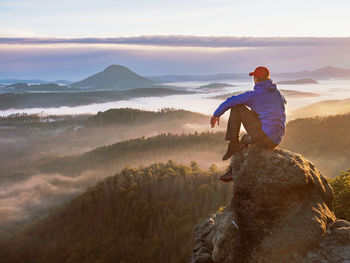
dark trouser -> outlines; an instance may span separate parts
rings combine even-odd
[[[239,138],[239,134],[241,125],[242,122],[245,129],[252,139],[252,143],[256,144],[265,148],[274,149],[278,144],[274,143],[265,133],[262,129],[262,125],[258,117],[258,114],[252,110],[250,110],[244,105],[238,105],[231,108],[229,120],[228,121],[226,134],[225,139],[233,142],[237,142]]]

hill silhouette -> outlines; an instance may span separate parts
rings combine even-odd
[[[46,84],[50,83],[61,84],[65,84],[67,85],[72,83],[72,81],[68,80],[61,80],[49,81],[37,79],[0,79],[0,85],[9,85],[18,83],[35,84]]]
[[[155,84],[153,80],[143,77],[137,74],[126,67],[119,65],[111,65],[105,69],[101,72],[95,74],[75,83],[71,84],[72,87],[83,87],[96,89],[119,90],[125,90],[130,89],[150,87],[151,85]]]
[[[330,78],[341,78],[350,77],[350,69],[344,69],[332,66],[325,66],[327,67],[320,68],[313,71],[311,71],[312,75],[317,76],[326,76]]]
[[[83,91],[79,88],[73,88],[66,85],[59,84],[53,83],[31,84],[23,83],[16,83],[14,84],[7,85],[5,86],[0,88],[0,92],[5,93],[25,93],[46,92],[72,92]]]
[[[97,126],[116,125],[143,124],[152,122],[157,121],[166,121],[171,122],[175,120],[181,120],[184,122],[189,122],[193,121],[195,123],[201,122],[208,119],[208,116],[198,113],[191,112],[186,110],[178,110],[170,108],[164,108],[156,112],[154,111],[149,111],[130,108],[119,108],[115,109],[110,109],[103,112],[99,112],[95,115],[88,118],[84,123],[88,126]]]
[[[283,89],[279,89],[282,94],[287,98],[295,98],[312,97],[316,97],[321,95],[319,94],[310,92],[306,92],[293,90]],[[228,98],[229,97],[238,95],[243,93],[246,91],[237,91],[235,92],[219,95],[211,97],[217,99],[222,99],[224,100]]]
[[[310,84],[319,84],[316,80],[312,79],[298,79],[296,80],[290,80],[280,81],[276,82],[276,84],[283,85],[293,85]]]
[[[71,176],[77,176],[84,171],[94,169],[94,170],[119,167],[126,163],[134,163],[136,158],[137,163],[141,164],[148,160],[156,160],[165,161],[169,158],[176,159],[181,158],[185,153],[198,156],[206,155],[218,157],[220,152],[224,150],[225,144],[222,138],[224,133],[201,132],[203,133],[183,134],[179,135],[173,134],[163,134],[147,138],[143,137],[123,141],[110,145],[99,147],[93,150],[80,155],[72,155],[61,157],[51,157],[45,158],[32,162],[25,170],[28,172],[33,169],[40,173],[52,173],[56,172]]]
[[[326,79],[335,78],[346,79],[350,78],[350,69],[345,69],[339,68],[332,66],[327,66],[313,70],[305,70],[297,72],[276,73],[274,76],[277,79],[305,78],[313,78],[318,80],[321,79]]]
[[[212,83],[204,85],[201,86],[197,88],[198,90],[203,91],[207,91],[207,92],[220,90],[227,87],[234,87],[234,85],[226,83],[222,83],[216,82],[218,83]]]

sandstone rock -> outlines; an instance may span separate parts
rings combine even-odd
[[[332,224],[329,226],[329,230],[332,231],[337,228],[346,227],[350,227],[350,222],[349,222],[345,220],[338,220],[336,221]]]
[[[231,202],[226,209],[214,215],[203,224],[198,225],[195,231],[197,244],[196,249],[192,254],[191,262],[201,262],[206,263],[215,262],[233,262],[237,263],[264,262],[343,262],[350,259],[346,254],[350,249],[350,242],[348,242],[348,221],[336,221],[333,211],[333,192],[327,180],[312,163],[300,155],[279,149],[267,150],[255,146],[251,146],[240,153],[236,154],[231,161],[232,170],[234,177],[233,197]],[[323,246],[333,246],[338,256],[329,257],[330,253],[322,253],[327,250]],[[207,255],[212,255],[204,260],[199,253],[200,247],[204,247]],[[237,222],[238,230],[231,221]]]
[[[350,223],[344,220],[338,220],[329,227],[325,236],[316,250],[312,251],[304,258],[299,262],[304,263],[316,263],[320,262],[333,263],[350,263],[350,241],[349,237],[350,233],[350,227],[344,227],[344,225],[350,225]]]
[[[350,243],[350,227],[340,227],[342,228],[337,228],[333,231],[333,235],[334,235],[338,242],[343,243]]]

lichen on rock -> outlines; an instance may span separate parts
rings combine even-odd
[[[339,244],[335,239],[341,240],[343,246],[347,246],[350,252],[350,243],[347,238],[347,225],[337,223],[333,210],[333,191],[327,180],[310,161],[298,154],[279,149],[269,150],[260,148],[256,146],[251,146],[241,152],[234,155],[231,160],[231,164],[234,181],[232,200],[225,210],[217,213],[205,222],[197,226],[195,230],[197,244],[192,253],[191,263],[232,262],[238,263],[263,262],[314,262],[318,256],[321,260],[320,247],[323,243],[333,241]],[[234,226],[234,222],[238,225],[238,229]],[[328,262],[339,262],[337,261],[324,261]]]

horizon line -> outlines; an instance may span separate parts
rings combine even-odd
[[[218,72],[210,74],[175,74],[171,73],[165,74],[152,75],[144,74],[139,74],[135,72],[137,74],[144,77],[152,77],[173,76],[204,76],[210,76],[232,74],[239,75],[248,74],[245,72]],[[273,73],[277,75],[282,74],[291,74],[303,72],[311,72],[330,67],[332,68],[336,68],[342,70],[350,70],[350,69],[345,68],[341,68],[329,65],[328,65],[309,70],[305,69],[297,71],[287,71],[275,72]],[[57,79],[50,80],[39,78],[34,77],[32,77],[27,78],[0,78],[0,81],[9,80],[33,80],[50,82],[51,80],[52,82],[59,81],[70,81],[74,82],[79,80]],[[108,66],[107,66],[102,70],[97,72],[97,73],[101,73],[101,72],[109,67],[118,64],[112,64]],[[82,79],[84,79],[89,77],[92,75],[90,75]],[[134,71],[128,67],[125,68],[127,68],[132,71]]]

